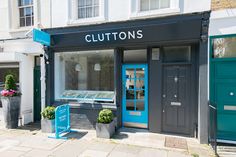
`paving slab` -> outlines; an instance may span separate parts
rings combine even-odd
[[[49,157],[51,153],[51,151],[46,150],[35,149],[31,150],[31,151],[26,153],[23,155],[21,156],[24,157]]]
[[[88,145],[87,149],[94,150],[102,151],[105,152],[109,152],[113,150],[117,144],[109,142],[101,142],[97,141],[93,141]]]
[[[107,157],[109,153],[110,152],[104,151],[94,150],[88,149],[86,150],[79,155],[77,156],[80,157]]]
[[[188,153],[184,154],[183,152],[172,151],[168,151],[168,153],[167,157],[191,157],[193,156],[186,154]]]
[[[167,151],[163,150],[156,149],[146,148],[142,148],[139,153],[138,156],[141,157],[167,157]]]
[[[18,146],[14,146],[10,148],[10,150],[24,152],[28,152],[32,150],[32,148],[24,147]]]
[[[24,152],[11,150],[7,150],[3,152],[1,152],[0,156],[3,157],[23,157],[21,156],[25,153]]]

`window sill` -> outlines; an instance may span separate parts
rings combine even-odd
[[[180,13],[180,8],[165,8],[167,9],[162,9],[147,11],[140,11],[142,12],[138,11],[140,12],[131,13],[130,18],[131,19],[146,18],[154,17],[158,17],[163,16],[176,14]]]
[[[83,25],[94,24],[101,23],[105,22],[105,17],[101,17],[103,16],[99,17],[88,18],[80,19],[72,19],[68,21],[68,25]]]
[[[28,31],[34,27],[32,26],[28,26],[26,27],[20,27],[15,29],[11,29],[9,32],[9,33],[13,33],[24,32]]]

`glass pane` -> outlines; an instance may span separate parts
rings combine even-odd
[[[78,7],[84,7],[85,5],[86,0],[78,0]]]
[[[144,79],[136,79],[136,88],[137,90],[144,89]]]
[[[145,96],[145,91],[143,90],[137,90],[136,93],[136,99],[139,99],[144,100]]]
[[[99,0],[94,0],[94,5],[99,5]]]
[[[124,51],[123,62],[146,62],[147,60],[147,50],[145,49],[142,49],[138,50],[126,50]]]
[[[145,76],[144,77],[144,72],[145,68],[137,68],[136,71],[136,78],[144,78]]]
[[[189,62],[191,59],[191,50],[190,46],[179,46],[177,47],[164,47],[164,62]]]
[[[135,86],[134,82],[134,79],[126,79],[126,89],[134,89],[134,84]]]
[[[170,8],[170,0],[161,0],[160,4],[160,8]]]
[[[30,7],[26,7],[25,10],[25,16],[31,16],[32,14],[32,8]]]
[[[85,18],[86,17],[85,14],[85,10],[86,12],[85,8],[79,8],[78,18]]]
[[[24,5],[23,0],[18,0],[18,5],[20,6]]]
[[[135,105],[134,101],[126,101],[126,110],[129,110],[134,111],[135,109]]]
[[[92,7],[87,7],[86,10],[86,16],[87,18],[92,17],[93,17],[92,14],[93,16],[92,12],[93,14],[92,10],[93,12]]]
[[[26,26],[31,26],[33,24],[31,22],[32,18],[33,17],[26,17]]]
[[[92,6],[92,1],[94,0],[86,0],[86,6]]]
[[[213,46],[214,58],[229,58],[233,57],[232,58],[236,57],[236,37],[231,37],[227,38],[221,38],[213,39]]]
[[[135,95],[134,90],[126,90],[126,99],[135,99]]]
[[[134,74],[135,70],[134,68],[127,68],[126,71],[126,78],[129,79],[134,78]]]
[[[96,17],[99,16],[99,6],[95,6],[94,9],[94,15],[92,16]]]
[[[25,18],[20,18],[20,27],[24,27],[25,25]]]
[[[159,0],[150,0],[150,10],[159,9]]]
[[[140,11],[145,11],[149,10],[149,0],[140,0]]]
[[[25,15],[24,12],[24,8],[20,8],[20,17],[23,17]]]
[[[144,105],[145,104],[144,101],[136,101],[136,110],[139,111],[144,111],[145,108]]]
[[[29,5],[33,4],[33,0],[24,0],[24,5]]]
[[[90,91],[90,93],[96,91],[97,95],[100,91],[114,92],[114,50],[100,50],[92,51],[85,51],[65,52],[55,53],[55,77],[55,93],[55,98],[60,99],[63,92],[70,90],[79,91]],[[96,97],[101,98],[105,97],[104,93],[96,96]],[[95,94],[91,94],[86,98],[94,98]],[[99,69],[95,69],[95,64],[99,65]]]

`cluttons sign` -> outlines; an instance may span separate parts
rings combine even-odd
[[[96,33],[86,34],[84,38],[87,43],[104,42],[114,41],[121,40],[119,41],[125,40],[129,40],[142,39],[143,37],[143,32],[140,28],[139,30],[123,31],[118,31],[102,33]]]

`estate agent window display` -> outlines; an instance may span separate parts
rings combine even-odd
[[[81,103],[97,103],[95,102],[104,103],[114,103],[114,50],[97,50],[93,51],[84,51],[64,52],[55,54],[55,101],[67,101]]]

